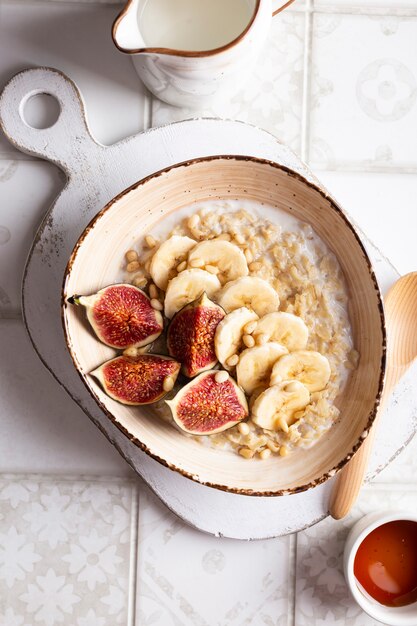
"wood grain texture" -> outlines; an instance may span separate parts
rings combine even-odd
[[[417,272],[402,277],[391,289],[387,295],[385,306],[385,311],[387,323],[388,341],[386,376],[383,397],[374,423],[362,447],[341,473],[332,492],[330,503],[330,514],[336,519],[341,519],[349,513],[358,496],[364,480],[372,451],[378,426],[391,394],[400,380],[417,356]]]

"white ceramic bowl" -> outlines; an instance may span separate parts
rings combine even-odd
[[[401,520],[417,522],[417,513],[396,511],[394,512],[377,512],[368,514],[359,520],[353,527],[350,532],[346,541],[344,553],[344,573],[348,587],[355,600],[364,611],[373,618],[390,626],[417,626],[417,602],[401,607],[390,607],[382,605],[360,589],[356,578],[354,574],[354,560],[359,547],[367,535],[380,526],[390,522]]]
[[[68,347],[75,365],[84,383],[101,408],[129,439],[163,464],[202,484],[245,495],[285,495],[309,489],[332,477],[351,457],[365,439],[375,416],[382,390],[385,365],[385,329],[381,297],[370,261],[356,232],[343,212],[322,188],[307,181],[294,171],[270,162],[251,157],[221,156],[197,159],[170,167],[139,182],[117,196],[99,213],[82,234],[70,259],[65,277],[63,295],[63,321]],[[275,456],[263,461],[244,459],[239,455],[202,445],[184,435],[154,414],[151,407],[131,407],[112,400],[88,373],[114,355],[114,351],[97,340],[86,323],[83,311],[66,303],[66,298],[74,294],[88,294],[117,281],[117,273],[123,264],[125,251],[146,232],[156,227],[161,219],[167,219],[191,204],[211,200],[227,200],[232,198],[251,200],[285,210],[296,217],[312,224],[316,232],[328,245],[338,258],[346,278],[350,296],[350,315],[356,348],[361,355],[358,367],[351,375],[346,389],[337,401],[342,416],[309,450],[298,450],[284,458]]]

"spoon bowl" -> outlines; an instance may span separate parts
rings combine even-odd
[[[388,332],[388,366],[394,366],[397,368],[408,368],[417,356],[417,272],[412,272],[399,279],[392,287],[387,296],[385,306],[385,310]]]

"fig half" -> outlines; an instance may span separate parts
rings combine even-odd
[[[218,433],[232,427],[248,416],[248,405],[243,392],[227,372],[218,371],[216,372],[205,372],[199,375],[180,390],[172,400],[166,402],[170,407],[174,421],[185,432],[196,435],[206,435]]]
[[[173,388],[180,369],[180,364],[173,359],[164,356],[151,354],[144,354],[136,357],[120,356],[106,362],[90,374],[98,379],[107,395],[123,404],[132,405],[143,405],[155,402],[160,399]]]
[[[104,288],[95,294],[88,296],[75,295],[67,300],[72,304],[81,305],[85,307],[88,319],[96,335],[102,342],[111,347],[121,349],[132,347],[141,347],[154,341],[161,333],[163,329],[163,319],[161,313],[152,307],[149,297],[139,288],[129,284],[115,284]]]
[[[191,378],[202,372],[213,368],[217,362],[217,357],[215,352],[214,339],[216,329],[219,323],[225,316],[225,311],[218,305],[212,302],[204,292],[200,297],[182,308],[173,318],[168,328],[167,339],[167,345],[169,354],[182,363],[182,371],[186,377]]]

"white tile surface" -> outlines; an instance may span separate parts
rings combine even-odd
[[[152,125],[156,126],[181,119],[204,116],[239,119],[259,126],[273,133],[281,140],[299,151],[301,146],[301,127],[303,88],[303,67],[305,15],[298,12],[286,11],[274,18],[269,39],[251,77],[241,91],[228,103],[221,104],[212,109],[201,110],[185,109],[170,106],[155,99],[153,100]]]
[[[0,472],[41,472],[73,475],[84,474],[132,476],[130,468],[81,410],[52,377],[37,357],[21,322],[3,319],[0,323],[0,422],[1,426],[0,447]]]
[[[132,486],[110,481],[95,483],[86,481],[40,480],[35,476],[31,479],[16,479],[5,477],[0,480],[0,589],[0,625],[9,626],[16,624],[38,624],[44,626],[55,626],[60,623],[81,626],[95,625],[110,626],[127,623],[130,568],[130,535]]]
[[[217,538],[202,534],[186,526],[170,512],[162,509],[160,504],[148,490],[141,490],[139,513],[139,542],[138,608],[136,626],[148,624],[155,626],[181,625],[186,626],[286,626],[290,609],[290,537],[266,541],[260,541],[243,544],[237,541]]]
[[[375,626],[350,599],[340,571],[344,538],[353,520],[366,511],[383,507],[416,508],[417,438],[363,493],[350,518],[340,523],[328,520],[292,538],[247,544],[208,537],[190,529],[163,507],[149,491],[140,485],[139,517],[137,521],[136,484],[128,466],[52,378],[35,355],[20,321],[0,320],[0,513],[0,626],[104,626],[117,624],[144,626]],[[297,0],[292,10],[275,19],[268,45],[251,81],[232,102],[213,111],[188,111],[153,102],[153,125],[203,114],[239,118],[266,128],[299,151],[310,128],[310,159],[319,177],[358,224],[402,273],[416,269],[417,195],[417,152],[412,137],[417,121],[417,0],[368,0],[314,0],[312,58],[308,57],[312,0],[304,16],[304,2]],[[144,91],[129,60],[115,50],[110,37],[111,22],[121,7],[108,0],[0,1],[0,83],[28,65],[50,65],[63,70],[78,83],[85,97],[93,131],[98,140],[108,144],[143,128],[147,112]],[[20,279],[30,242],[45,210],[63,184],[63,176],[50,165],[31,161],[13,150],[0,133],[0,318],[20,315]],[[311,59],[311,117],[302,106],[308,104],[304,61]],[[30,476],[6,476],[5,472],[34,473]],[[84,474],[105,477],[86,481]]]
[[[417,17],[386,17],[339,14],[316,14],[314,18],[311,90],[310,143],[310,162],[317,166],[333,169],[354,166],[362,171],[377,168],[417,168],[417,155],[414,144],[409,138],[409,129],[417,125]]]
[[[51,66],[62,70],[80,86],[86,102],[92,131],[98,140],[105,144],[110,144],[142,129],[144,108],[144,89],[129,59],[117,51],[111,39],[111,25],[121,5],[39,2],[0,3],[0,84],[3,84],[17,72],[30,66]],[[0,151],[11,153],[10,145],[0,133]]]
[[[396,0],[395,3],[390,0],[366,0],[366,3],[361,0],[313,0],[315,10],[320,10],[325,9],[329,12],[336,11],[349,12],[353,11],[365,14],[378,14],[383,12],[392,15],[408,13],[413,13],[417,8],[417,4],[416,0]]]
[[[417,209],[416,205],[417,191],[417,175],[407,174],[392,174],[333,172],[316,171],[317,175],[340,204],[367,235],[393,264],[401,274],[416,270],[417,266],[417,248],[416,244],[417,222]]]
[[[20,315],[21,303],[21,283],[25,262],[36,231],[46,210],[60,191],[65,183],[64,175],[53,165],[43,162],[12,160],[0,160],[0,317],[15,317]]]

